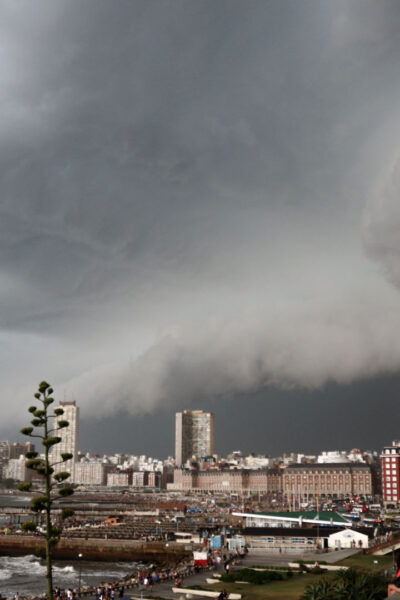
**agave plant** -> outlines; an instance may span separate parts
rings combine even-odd
[[[61,453],[61,461],[55,462],[51,460],[51,449],[62,441],[58,434],[63,429],[69,426],[68,421],[59,418],[65,413],[62,408],[55,408],[52,415],[48,411],[50,405],[54,402],[53,390],[47,382],[43,381],[39,385],[38,390],[34,395],[35,399],[40,403],[42,407],[32,406],[27,410],[33,415],[31,426],[21,429],[21,434],[34,438],[39,438],[43,447],[43,457],[39,456],[38,452],[32,451],[26,453],[26,467],[33,470],[42,477],[43,487],[40,495],[34,497],[31,501],[31,512],[38,513],[44,511],[46,519],[46,531],[45,535],[46,543],[47,591],[47,600],[53,600],[52,557],[52,549],[59,540],[61,530],[53,525],[51,517],[53,502],[57,496],[70,496],[73,492],[72,486],[62,484],[70,477],[70,473],[64,471],[56,473],[54,467],[58,464],[63,463],[74,457],[69,453]],[[36,530],[36,523],[28,522],[23,525],[24,530]],[[19,490],[28,491],[31,487],[31,483],[25,482],[19,485]],[[66,509],[63,513],[63,518],[73,515],[73,511]]]

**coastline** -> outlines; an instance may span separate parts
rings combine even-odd
[[[131,597],[132,593],[146,593],[145,578],[152,575],[154,582],[154,592],[157,588],[162,594],[169,594],[174,586],[183,584],[183,582],[197,580],[201,577],[203,578],[212,567],[194,568],[192,560],[186,559],[174,565],[163,564],[162,568],[153,564],[132,566],[131,570],[126,575],[115,578],[110,577],[104,569],[104,576],[98,577],[98,583],[87,584],[83,583],[80,588],[80,594],[78,587],[77,570],[75,570],[75,577],[67,583],[62,584],[60,589],[65,591],[61,594],[61,598],[65,598],[65,592],[69,589],[73,590],[77,599],[83,597],[94,598],[99,587],[103,589],[103,597],[107,597],[106,590],[114,589],[116,599],[122,587],[124,588],[124,596]],[[45,593],[34,589],[19,594],[20,600],[42,600]],[[14,592],[10,589],[0,592],[0,600],[13,600]],[[44,581],[45,574],[41,575]],[[74,571],[73,567],[68,568]]]

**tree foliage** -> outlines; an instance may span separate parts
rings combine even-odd
[[[31,405],[27,410],[33,417],[30,422],[30,426],[21,429],[21,434],[34,438],[39,438],[43,447],[43,453],[40,457],[37,452],[30,451],[25,454],[26,460],[26,467],[36,472],[40,477],[42,484],[42,489],[40,494],[32,498],[30,509],[36,514],[44,512],[46,519],[46,559],[48,588],[47,593],[48,600],[52,600],[53,596],[52,567],[52,549],[59,541],[61,530],[52,523],[52,508],[57,497],[66,497],[73,494],[73,488],[65,482],[71,475],[66,471],[55,473],[54,467],[73,458],[72,454],[68,453],[61,454],[61,460],[55,462],[52,458],[52,448],[60,443],[62,438],[57,433],[70,425],[67,420],[59,419],[64,413],[62,408],[57,406],[50,415],[49,408],[54,401],[52,388],[45,380],[38,385],[38,391],[33,395],[40,405]],[[36,530],[36,523],[28,522],[22,526],[27,532]],[[23,482],[18,486],[20,490],[27,491],[31,489],[31,483]],[[72,516],[73,511],[66,509],[62,511],[62,519]]]
[[[318,582],[307,586],[301,600],[343,600],[346,598],[353,598],[359,600],[383,600],[387,595],[387,579],[378,573],[361,571],[357,569],[350,569],[337,572],[333,579],[322,579]]]

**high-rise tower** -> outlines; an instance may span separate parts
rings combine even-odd
[[[199,457],[212,455],[214,452],[214,414],[198,410],[192,411],[186,410],[176,414],[176,427],[175,450],[176,466],[180,466],[193,456]]]
[[[385,508],[388,503],[398,507],[400,500],[400,441],[396,440],[392,442],[392,446],[388,446],[384,448],[381,454],[382,480],[382,494]]]
[[[69,422],[69,426],[64,428],[57,432],[57,436],[61,437],[61,442],[53,446],[51,461],[57,463],[54,468],[55,472],[68,471],[71,475],[69,481],[74,482],[74,468],[78,453],[79,423],[79,407],[77,407],[75,401],[60,401],[60,407],[64,410],[64,414],[56,420],[65,420]],[[62,462],[61,456],[64,453],[69,453],[73,455],[73,457],[70,461]]]

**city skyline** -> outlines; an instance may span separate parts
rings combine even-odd
[[[330,450],[358,448],[379,451],[391,441],[400,437],[396,419],[385,421],[385,428],[377,428],[376,425],[390,409],[400,391],[400,379],[393,377],[389,380],[375,381],[371,393],[381,401],[365,408],[365,395],[371,386],[364,382],[351,391],[342,392],[340,404],[333,402],[337,394],[337,390],[317,391],[312,399],[302,404],[294,404],[290,392],[281,392],[280,396],[270,401],[269,419],[263,420],[262,405],[257,396],[233,402],[229,399],[207,406],[215,415],[215,452],[220,455],[239,449],[245,453],[267,454],[274,457],[290,451],[316,455],[322,450]],[[150,415],[133,418],[127,414],[108,418],[106,422],[89,418],[80,418],[81,444],[79,449],[97,454],[121,452],[161,457],[173,456],[175,447],[175,413],[158,411],[157,416]],[[319,440],[313,433],[313,413],[318,410],[323,398],[326,403],[324,426],[319,431]],[[296,422],[306,415],[307,424],[300,429]],[[226,410],[231,410],[230,427],[226,427]],[[6,439],[15,440],[16,431],[11,429]],[[282,437],[279,433],[279,427],[285,426],[287,435]],[[251,444],[247,441],[249,432],[253,433]],[[291,420],[285,418],[291,409]],[[305,406],[310,412],[303,414]],[[155,438],[154,429],[159,432]],[[359,426],[354,428],[354,421]]]
[[[76,400],[81,408],[82,442],[89,449],[133,447],[163,455],[173,454],[173,414],[194,408],[215,413],[221,426],[215,441],[220,452],[234,449],[239,438],[244,449],[277,453],[290,442],[294,448],[345,447],[351,436],[355,446],[380,448],[395,438],[400,388],[400,260],[398,71],[400,3],[357,0],[348,3],[268,0],[251,2],[202,0],[197,3],[168,0],[153,7],[145,0],[110,2],[94,0],[74,5],[67,0],[4,2],[0,8],[0,35],[3,40],[0,134],[0,292],[1,296],[0,369],[3,402],[0,438],[15,438],[39,380],[50,380],[58,400]]]
[[[215,451],[221,455],[237,449],[237,439],[243,440],[241,448],[244,452],[277,455],[288,450],[315,454],[321,450],[356,447],[379,451],[390,441],[400,436],[396,418],[385,421],[383,415],[390,413],[400,393],[400,377],[388,376],[377,379],[372,383],[366,382],[341,389],[340,394],[334,387],[305,393],[303,402],[295,402],[292,391],[274,391],[268,401],[268,415],[263,414],[265,402],[260,401],[259,394],[235,399],[226,398],[203,405],[202,409],[214,412],[216,416],[216,440]],[[174,455],[175,443],[175,411],[166,409],[155,414],[133,416],[128,413],[119,413],[104,420],[95,418],[93,414],[80,413],[81,450],[97,453],[129,452],[165,457]],[[22,419],[19,427],[4,429],[0,438],[13,440],[26,441],[17,433],[24,424]],[[318,432],[314,431],[314,416],[321,406],[324,402],[324,421]],[[230,411],[228,429],[226,425],[226,411]],[[286,429],[287,437],[279,434],[282,427]],[[304,419],[301,430],[296,424]],[[285,417],[289,414],[293,415],[290,421]],[[372,402],[373,398],[380,398],[379,402]],[[188,408],[183,405],[181,411]],[[286,445],[289,437],[290,445]]]

